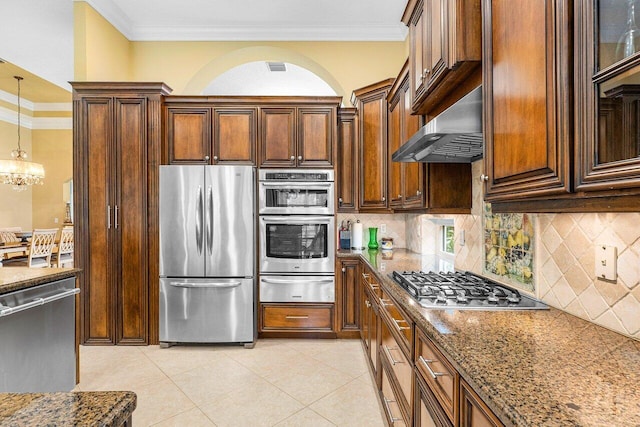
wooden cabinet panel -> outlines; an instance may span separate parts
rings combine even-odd
[[[415,386],[414,409],[413,415],[414,417],[414,425],[417,427],[453,427],[454,425],[442,408],[433,393],[420,374],[415,374]]]
[[[295,155],[295,108],[261,108],[261,117],[260,124],[261,128],[260,153],[260,167],[291,167],[295,165],[296,158]]]
[[[394,79],[389,79],[355,91],[353,95],[353,104],[358,109],[359,131],[359,152],[361,156],[359,160],[360,179],[359,194],[359,209],[369,211],[387,211],[388,204],[387,199],[387,166],[388,162],[387,153],[387,121],[388,109],[386,99]]]
[[[262,304],[262,329],[266,331],[271,330],[320,330],[331,331],[333,328],[332,316],[333,317],[333,304],[306,305],[288,304]]]
[[[385,363],[382,367],[380,395],[383,405],[383,410],[387,421],[390,426],[399,426],[397,427],[411,425],[409,419],[405,418],[406,416],[402,409],[402,407],[396,395],[399,392],[394,389],[394,384],[390,378],[389,370]]]
[[[331,168],[333,164],[333,154],[335,118],[334,108],[298,108],[298,118],[297,165],[303,167],[324,167]]]
[[[401,209],[403,204],[403,169],[404,163],[396,162],[391,162],[391,155],[398,150],[404,141],[403,137],[401,116],[402,109],[398,99],[392,99],[389,106],[388,125],[388,150],[389,158],[388,162],[389,176],[388,190],[389,196],[389,206],[394,209]]]
[[[214,131],[212,164],[240,164],[255,165],[257,118],[257,108],[214,108],[213,113],[213,133]]]
[[[157,240],[158,226],[157,203],[158,177],[157,169],[161,149],[162,117],[161,98],[168,93],[168,88],[162,83],[113,83],[73,82],[74,117],[74,203],[79,214],[74,218],[76,231],[76,266],[81,272],[78,276],[78,284],[82,291],[80,315],[82,325],[80,341],[85,344],[140,344],[157,343],[158,305],[157,281],[150,281],[149,276],[157,278],[158,244]]]
[[[460,427],[503,427],[504,425],[493,413],[488,407],[465,381],[461,379],[461,397],[460,420]]]
[[[75,136],[76,155],[74,159],[74,171],[83,177],[84,185],[92,190],[75,204],[78,213],[81,229],[86,229],[88,233],[75,236],[76,246],[75,267],[85,266],[79,275],[82,279],[80,283],[82,290],[82,310],[84,317],[82,334],[84,344],[105,344],[116,343],[113,329],[115,314],[115,293],[112,285],[114,271],[108,267],[113,264],[115,244],[110,236],[110,204],[115,192],[112,179],[115,175],[115,164],[111,160],[112,145],[113,101],[110,97],[88,98],[77,101],[75,111],[82,111],[84,115],[80,121],[84,127],[85,142],[80,147],[76,138],[82,137],[79,133]],[[85,163],[80,163],[78,153],[90,160]],[[77,250],[83,247],[88,250],[83,251]],[[89,239],[88,230],[92,231]],[[75,180],[77,189],[79,181]]]
[[[169,164],[179,164],[184,163],[189,164],[208,163],[208,159],[211,155],[211,110],[208,108],[188,107],[180,108],[171,108],[167,108],[166,119],[166,129],[169,158],[168,160]]]
[[[569,91],[571,79],[568,62],[570,54],[561,47],[571,38],[567,23],[568,1],[514,2],[503,0],[484,0],[483,6],[485,39],[486,43],[483,60],[484,68],[485,145],[485,173],[488,177],[485,186],[485,200],[494,201],[568,193],[571,182],[571,152],[570,139],[571,109]]]
[[[420,163],[403,163],[403,208],[420,208],[424,206],[425,194],[424,187],[425,183],[424,176],[425,165]],[[411,100],[408,80],[403,84],[402,97],[400,101],[403,105],[402,125],[403,133],[403,144],[421,128],[420,116],[411,114]]]
[[[117,303],[118,313],[116,327],[118,344],[147,344],[148,277],[147,252],[147,199],[146,110],[144,97],[131,99],[116,99],[116,155],[118,159],[118,194],[113,219],[120,249],[118,262],[120,275],[117,288]]]
[[[426,37],[425,42],[428,43],[427,48],[427,60],[426,67],[423,71],[426,82],[427,90],[438,83],[441,79],[446,71],[449,62],[447,56],[449,52],[447,47],[448,37],[448,25],[455,25],[455,22],[448,22],[449,17],[448,12],[448,5],[452,0],[425,0],[424,6],[425,8],[424,14],[426,18]]]
[[[472,187],[471,183],[472,177],[471,168],[471,164],[444,164],[432,163],[427,165],[427,184],[428,191],[427,204],[428,212],[433,213],[470,213],[472,202]]]
[[[336,304],[338,317],[337,326],[338,324],[338,332],[346,333],[351,332],[357,333],[360,328],[360,301],[359,299],[360,295],[359,291],[360,285],[360,261],[357,259],[339,259],[337,265],[339,270],[336,272],[337,280],[337,289],[338,299]]]
[[[357,112],[355,108],[342,108],[338,110],[338,136],[337,147],[336,178],[335,187],[336,185],[337,208],[337,212],[353,212],[357,211],[358,196],[358,161],[359,157],[357,140],[358,136],[358,131]]]
[[[400,346],[389,329],[394,326],[389,324],[385,316],[381,316],[380,328],[381,332],[380,357],[385,360],[385,365],[389,367],[389,375],[396,384],[397,388],[396,399],[405,414],[405,418],[409,419],[411,414],[410,405],[412,398],[413,366],[405,355]]]

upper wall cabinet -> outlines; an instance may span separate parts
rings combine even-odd
[[[410,47],[409,69],[412,106],[412,111],[417,114],[427,114],[450,96],[461,95],[468,89],[465,84],[466,80],[479,69],[482,57],[482,28],[480,0],[409,0],[403,16],[402,21],[409,27]]]
[[[571,83],[569,43],[571,39],[569,20],[571,16],[570,0],[519,1],[505,0],[483,0],[484,46],[483,65],[484,69],[485,171],[485,200],[492,202],[564,194],[571,190]]]
[[[640,32],[640,2],[633,0],[623,1],[591,2],[575,2],[576,14],[576,70],[580,71],[576,75],[576,149],[579,160],[576,176],[576,189],[588,192],[614,189],[625,191],[640,187]]]
[[[358,207],[358,181],[359,183],[358,162],[359,157],[358,148],[358,129],[357,110],[354,108],[340,108],[338,111],[338,132],[336,170],[336,182],[337,212],[356,212]]]

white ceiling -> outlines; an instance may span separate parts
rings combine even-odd
[[[405,39],[407,31],[405,26],[399,22],[408,0],[179,0],[73,0],[87,2],[105,17],[130,40],[139,41],[162,40],[222,40],[226,41],[267,40],[354,40],[401,41]]]

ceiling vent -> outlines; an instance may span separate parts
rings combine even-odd
[[[271,72],[285,72],[286,68],[285,63],[281,62],[267,62],[266,64]]]

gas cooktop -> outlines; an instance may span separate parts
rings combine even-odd
[[[394,271],[391,276],[395,282],[410,293],[413,298],[426,308],[447,308],[485,310],[514,310],[537,309],[549,309],[544,303],[522,294],[516,290],[483,277],[467,272],[432,272],[410,271]]]

